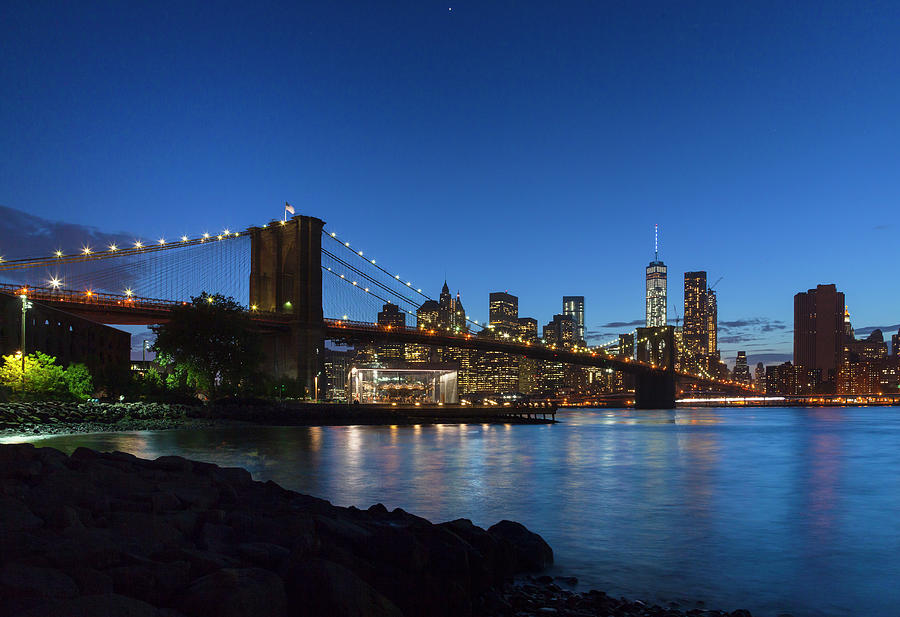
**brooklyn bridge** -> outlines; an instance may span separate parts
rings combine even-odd
[[[613,370],[633,377],[636,408],[674,408],[677,390],[687,384],[719,392],[747,392],[741,384],[676,370],[674,329],[666,326],[655,340],[644,342],[650,362],[596,348],[548,344],[541,341],[478,335],[487,325],[464,316],[462,326],[454,329],[380,324],[375,317],[380,307],[390,302],[409,315],[430,298],[422,289],[328,230],[321,219],[300,215],[241,230],[150,241],[136,240],[128,245],[84,246],[75,251],[58,250],[46,256],[8,257],[0,261],[1,292],[104,324],[142,325],[166,323],[171,309],[203,291],[232,296],[242,302],[259,331],[265,351],[265,371],[272,376],[295,379],[310,398],[317,394],[326,339],[348,343],[409,344],[498,352],[534,360]]]

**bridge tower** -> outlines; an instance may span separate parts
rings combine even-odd
[[[284,221],[274,221],[264,227],[250,227],[251,241],[250,306],[260,311],[280,313],[290,316],[285,332],[264,338],[264,348],[267,359],[267,370],[273,377],[285,377],[298,380],[302,393],[309,397],[316,396],[317,377],[321,372],[324,344],[321,256],[321,237],[324,221],[313,217],[298,215]]]
[[[647,354],[647,358],[638,358],[646,361],[650,361],[664,368],[664,372],[654,372],[640,373],[636,375],[635,392],[635,409],[673,409],[675,405],[676,392],[675,383],[675,344],[674,329],[671,325],[651,328],[639,328],[638,332],[644,336],[638,346],[640,357],[642,350]],[[641,344],[646,346],[641,349]]]

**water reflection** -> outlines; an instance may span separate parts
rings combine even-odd
[[[592,410],[560,413],[561,424],[550,426],[476,425],[310,427],[272,427],[63,436],[41,439],[39,443],[70,451],[80,445],[106,450],[124,450],[146,458],[175,454],[249,469],[256,479],[268,480],[345,505],[401,507],[436,521],[464,517],[485,526],[507,517],[540,531],[554,547],[560,571],[577,575],[585,584],[658,602],[689,596],[723,608],[747,607],[756,615],[893,614],[900,595],[893,582],[900,574],[900,529],[894,517],[900,506],[900,419],[894,409],[702,409],[670,411]]]

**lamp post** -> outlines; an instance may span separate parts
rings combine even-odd
[[[22,392],[25,393],[25,372],[26,362],[25,358],[26,354],[26,311],[33,306],[28,300],[26,293],[22,293],[20,296],[22,302],[21,317],[21,359],[22,381]]]

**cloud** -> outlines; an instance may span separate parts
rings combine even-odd
[[[52,221],[8,207],[0,206],[0,254],[6,259],[14,259],[48,255],[59,248],[68,253],[76,252],[86,245],[96,247],[105,246],[111,243],[121,244],[135,240],[135,235],[127,232],[107,233],[93,227],[71,223]]]
[[[719,344],[736,344],[755,340],[756,337],[750,334],[739,334],[737,335],[719,336],[718,340]]]
[[[638,319],[627,322],[610,322],[597,327],[603,329],[612,329],[616,328],[629,327],[642,326],[646,323],[646,319]]]
[[[753,366],[761,361],[764,365],[775,364],[781,364],[788,361],[792,361],[792,354],[788,353],[756,353],[748,356],[748,364]]]
[[[893,225],[888,223],[886,224],[880,224],[873,226],[873,230],[879,231],[891,229]]]
[[[773,320],[761,317],[748,318],[731,321],[718,321],[720,330],[725,329],[758,327],[762,332],[768,332],[785,329],[786,326],[782,320]]]
[[[854,333],[858,336],[867,336],[877,329],[882,331],[886,338],[889,340],[891,335],[897,333],[900,328],[900,324],[893,324],[895,325],[881,326],[868,326],[860,328],[854,328]]]

